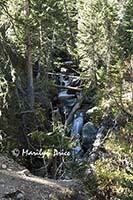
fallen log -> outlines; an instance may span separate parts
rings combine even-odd
[[[80,78],[82,80],[89,80],[87,79],[91,80],[88,78],[90,78],[89,74],[87,77],[87,75],[83,76],[69,75],[67,74],[67,76],[71,78]],[[57,73],[53,72],[55,73],[51,72],[47,72],[48,75],[59,76],[61,76],[63,74],[65,77],[66,74],[60,73]]]
[[[68,89],[80,92],[81,90],[82,92],[82,88],[75,87],[67,86],[63,86],[55,84],[50,84],[50,86],[55,87],[61,89]]]
[[[70,123],[71,125],[71,123],[73,120],[74,115],[76,111],[80,108],[83,101],[83,97],[81,96],[80,95],[78,101],[72,109],[65,123],[65,130]]]

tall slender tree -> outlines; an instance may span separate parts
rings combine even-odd
[[[27,23],[26,25],[26,50],[25,55],[26,53],[26,61],[27,77],[27,94],[29,105],[32,109],[34,106],[34,94],[33,79],[33,73],[32,58],[32,45],[31,32],[30,27]],[[25,10],[27,20],[29,18],[30,12],[29,0],[25,0]]]

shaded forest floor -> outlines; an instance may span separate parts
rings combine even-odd
[[[78,181],[74,180],[55,180],[33,176],[28,170],[18,164],[13,160],[8,158],[9,157],[0,156],[0,200],[4,200],[8,199],[13,200],[17,199],[22,200],[88,200],[87,196],[84,189],[83,188],[82,184],[78,183]]]

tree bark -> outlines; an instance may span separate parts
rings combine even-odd
[[[133,75],[133,55],[131,55],[131,61],[130,68],[130,72],[131,82],[130,80],[131,90],[132,100],[133,102],[133,85],[132,81]]]
[[[25,51],[26,57],[26,63],[27,79],[27,96],[30,108],[33,109],[34,105],[34,94],[33,79],[33,73],[32,58],[32,46],[31,35],[31,31],[29,26],[27,23],[26,28],[26,53]],[[27,20],[30,14],[29,4],[29,0],[25,0],[25,10]]]

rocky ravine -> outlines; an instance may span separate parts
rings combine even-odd
[[[5,156],[0,156],[0,200],[53,200],[89,200],[85,191],[83,188],[82,184],[75,180],[55,180],[37,177],[32,175],[28,170],[18,164],[13,160]]]

